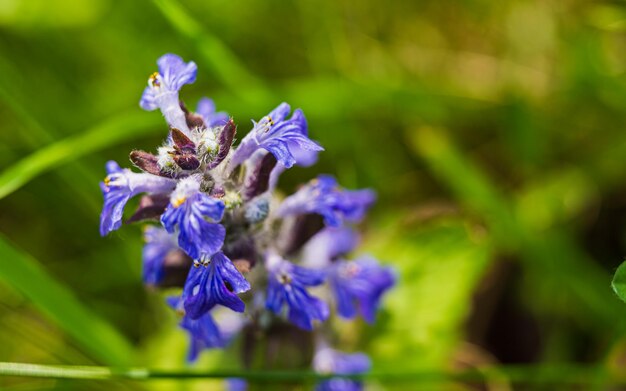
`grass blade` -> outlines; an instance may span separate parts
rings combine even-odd
[[[0,235],[0,280],[25,296],[43,313],[78,342],[92,356],[105,363],[116,366],[129,364],[132,356],[132,346],[117,331],[78,301],[75,297],[67,288],[50,276],[34,258],[16,248]]]
[[[106,147],[144,135],[154,130],[162,121],[161,116],[150,116],[143,113],[125,114],[115,117],[96,126],[79,135],[70,137],[47,146],[31,154],[10,167],[0,174],[0,200],[10,194],[38,175],[51,170],[67,162]]]
[[[42,378],[103,380],[108,379],[154,380],[163,379],[222,379],[236,377],[257,383],[312,382],[324,380],[334,377],[358,380],[379,380],[388,383],[412,383],[458,381],[483,381],[498,376],[504,376],[514,383],[533,384],[569,384],[586,385],[593,384],[600,379],[608,379],[611,384],[618,385],[625,383],[624,375],[611,373],[601,366],[575,364],[545,365],[513,365],[453,371],[416,370],[410,371],[378,372],[356,375],[341,375],[319,374],[309,371],[247,371],[231,370],[213,371],[186,369],[180,370],[156,370],[145,368],[113,368],[93,366],[63,366],[0,362],[0,376],[38,377]]]
[[[210,67],[214,74],[237,95],[244,99],[253,103],[259,101],[271,101],[272,93],[262,81],[246,68],[243,62],[224,44],[215,36],[203,29],[202,25],[190,16],[175,0],[154,0],[155,4],[165,18],[179,34],[194,43],[197,52]]]

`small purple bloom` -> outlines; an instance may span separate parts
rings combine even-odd
[[[357,222],[363,218],[367,210],[375,201],[375,193],[371,190],[367,189],[352,191],[339,188],[337,182],[332,176],[326,175],[320,175],[318,178],[314,179],[291,196],[285,199],[281,205],[278,211],[279,216],[285,216],[297,214],[315,213],[323,216],[325,224],[332,227],[340,227],[345,219],[350,222]]]
[[[190,339],[190,346],[187,357],[187,361],[191,363],[195,362],[202,351],[206,349],[215,348],[224,348],[228,343],[230,339],[225,337],[218,327],[210,313],[207,312],[197,319],[193,319],[187,315],[184,315],[179,326],[188,332]],[[182,299],[179,297],[169,297],[167,300],[168,304],[175,310],[179,312],[183,312],[182,305]]]
[[[188,316],[184,316],[180,324],[180,327],[188,331],[191,341],[187,358],[188,362],[195,362],[200,352],[205,349],[216,348],[222,348],[226,345],[226,341],[223,339],[221,334],[210,313],[208,312],[196,320]]]
[[[313,364],[315,371],[321,374],[333,374],[350,375],[366,373],[371,369],[371,362],[367,355],[361,353],[347,354],[328,348],[321,348],[315,355]],[[364,388],[361,381],[339,378],[334,378],[317,384],[316,391],[360,391]]]
[[[289,321],[301,328],[307,330],[313,330],[313,320],[325,321],[330,313],[327,304],[323,301],[309,294],[306,289],[307,286],[317,286],[324,282],[325,276],[323,271],[304,268],[293,264],[276,255],[269,255],[267,259],[267,266],[269,274],[269,282],[266,308],[277,314],[281,314],[283,306],[287,305],[287,312]]]
[[[245,304],[236,294],[250,290],[250,285],[233,264],[223,253],[219,252],[211,257],[209,262],[207,258],[202,264],[196,263],[191,269],[185,284],[182,297],[186,314],[193,319],[198,319],[218,304],[222,305],[238,312],[244,312]]]
[[[171,192],[177,184],[174,180],[146,173],[134,173],[128,169],[121,169],[117,163],[113,161],[109,161],[106,165],[106,169],[108,174],[104,181],[100,184],[104,198],[104,204],[100,219],[100,233],[103,237],[110,232],[117,229],[121,226],[124,208],[129,199],[136,195],[141,193],[162,194],[167,194]]]
[[[185,133],[189,134],[189,130],[185,119],[185,115],[180,106],[178,93],[183,85],[195,82],[197,70],[197,65],[193,62],[185,63],[179,56],[172,54],[166,54],[158,59],[157,64],[159,70],[151,75],[148,81],[148,85],[144,91],[139,105],[145,110],[151,111],[159,108],[167,121],[171,126],[179,129]]]
[[[364,257],[358,260],[350,261],[341,260],[333,263],[328,274],[329,282],[337,302],[338,314],[345,318],[354,318],[358,313],[369,323],[373,324],[382,295],[395,284],[396,276],[392,269],[380,266],[374,258]]]
[[[320,150],[316,149],[306,149],[301,147],[297,142],[289,141],[288,146],[289,150],[292,154],[295,160],[296,165],[304,167],[309,167],[316,163],[317,161]],[[300,126],[303,135],[308,137],[308,125],[304,114],[301,109],[296,109],[290,119]],[[288,167],[279,162],[270,174],[270,188],[273,190],[278,182],[279,177]]]
[[[230,378],[226,380],[227,382],[227,387],[228,391],[246,391],[248,390],[248,386],[247,382],[243,379],[239,378]]]
[[[224,126],[228,122],[229,118],[228,114],[224,112],[216,112],[216,108],[214,103],[211,99],[204,97],[198,103],[196,112],[202,117],[204,121],[206,126],[210,128],[218,126]]]
[[[300,109],[295,110],[291,118],[287,120],[286,118],[290,111],[290,106],[286,103],[282,103],[268,115],[257,122],[253,121],[254,127],[242,140],[235,152],[230,163],[230,169],[232,170],[247,159],[260,148],[267,150],[275,156],[277,161],[288,169],[298,162],[294,154],[301,154],[299,150],[316,152],[324,149],[308,138],[305,119]]]
[[[179,181],[178,185],[172,193],[169,204],[161,218],[162,223],[169,233],[174,233],[178,230],[178,244],[192,258],[198,260],[204,257],[209,257],[222,247],[225,236],[225,228],[216,222],[221,221],[225,207],[223,201],[212,197],[200,191],[200,179],[195,176],[190,176]]]
[[[166,257],[170,252],[178,249],[175,238],[164,229],[159,227],[151,226],[147,226],[144,232],[144,236],[145,244],[143,250],[143,282],[149,285],[156,285],[163,279],[164,269],[164,262]]]
[[[302,263],[308,267],[315,268],[326,268],[335,259],[348,253],[356,247],[359,241],[359,236],[355,231],[350,228],[344,227],[328,227],[323,229],[310,239],[303,248],[302,259]]]

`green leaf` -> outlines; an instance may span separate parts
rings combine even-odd
[[[43,313],[69,335],[79,342],[84,349],[94,357],[105,363],[116,366],[129,364],[132,359],[133,351],[131,346],[127,340],[106,322],[82,304],[66,287],[49,275],[36,259],[16,248],[0,234],[0,280],[26,297]]]
[[[612,287],[614,291],[621,300],[626,302],[626,262],[623,262],[616,271],[612,281]]]
[[[0,199],[10,194],[38,175],[51,170],[63,164],[100,149],[147,134],[157,128],[162,122],[161,116],[147,115],[143,113],[123,114],[106,121],[82,133],[51,144],[37,151],[16,163],[0,174]]]

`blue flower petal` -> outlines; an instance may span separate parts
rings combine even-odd
[[[179,249],[174,240],[168,232],[162,228],[150,226],[144,230],[144,238],[146,242],[143,249],[143,280],[145,284],[152,285],[158,284],[162,280],[164,271],[164,262],[167,255],[172,251]]]
[[[169,204],[161,218],[162,225],[171,233],[175,233],[178,229],[178,237],[179,245],[191,257],[196,260],[214,254],[222,247],[225,236],[225,228],[221,225],[216,223],[222,219],[225,207],[223,201],[211,197],[201,192],[197,192],[187,198],[180,204]]]
[[[359,313],[368,323],[373,323],[383,294],[395,285],[396,277],[392,269],[380,266],[377,261],[371,258],[365,257],[355,261],[338,261],[331,266],[329,273],[329,281],[336,300],[338,313],[345,318],[351,319]]]
[[[193,319],[188,316],[184,316],[180,324],[180,327],[188,331],[190,338],[190,346],[187,358],[187,361],[191,363],[197,360],[200,352],[206,349],[213,348],[221,348],[226,346],[227,341],[223,338],[222,334],[213,319],[210,313],[206,312],[204,315],[197,319]]]
[[[233,155],[229,167],[230,171],[249,158],[259,149],[265,149],[274,155],[281,166],[274,176],[276,178],[281,169],[292,167],[299,160],[294,156],[299,154],[305,163],[316,159],[315,153],[324,149],[308,138],[307,122],[301,110],[296,109],[290,119],[286,119],[291,107],[286,103],[282,103],[267,116],[254,123],[254,127],[243,139]],[[314,152],[303,156],[302,150]]]
[[[324,280],[325,276],[323,271],[307,269],[292,264],[274,255],[270,255],[268,259],[269,281],[266,308],[279,315],[286,304],[288,320],[299,327],[306,330],[313,330],[313,320],[324,321],[329,317],[329,310],[327,304],[318,298],[310,295],[305,287],[320,285]]]
[[[188,316],[193,319],[197,319],[216,305],[219,304],[238,312],[243,312],[245,308],[245,303],[235,294],[244,292],[249,290],[250,286],[248,282],[234,266],[230,260],[221,252],[214,254],[210,261],[207,265],[192,266],[183,293],[184,307]]]
[[[167,194],[172,191],[176,184],[174,180],[145,173],[134,173],[127,169],[121,169],[118,164],[113,161],[109,161],[105,166],[108,174],[105,181],[100,184],[104,199],[104,203],[100,218],[100,233],[103,237],[110,232],[117,229],[121,226],[124,208],[130,198],[140,193]]]
[[[210,99],[205,97],[201,99],[198,103],[196,113],[200,115],[204,119],[205,124],[208,128],[219,126],[224,126],[228,122],[229,118],[228,114],[224,112],[216,112],[216,108],[214,102]]]
[[[181,89],[183,85],[194,83],[196,79],[197,69],[197,65],[192,61],[186,64],[182,59],[182,58],[174,54],[165,54],[156,61],[159,69],[159,73],[163,78],[163,80],[168,90],[177,91]]]
[[[285,199],[278,210],[278,214],[283,217],[290,215],[294,215],[310,213],[315,213],[323,216],[326,225],[332,227],[338,227],[342,225],[344,220],[351,222],[357,222],[363,218],[367,210],[375,202],[375,193],[370,190],[364,190],[350,191],[339,188],[336,181],[333,177],[326,175],[320,175],[293,195]]]

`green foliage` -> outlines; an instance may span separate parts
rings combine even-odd
[[[614,275],[612,282],[612,287],[615,293],[622,301],[626,302],[626,262],[623,262],[617,269]]]
[[[4,238],[0,237],[0,257],[5,260],[0,265],[0,279],[5,284],[15,289],[27,298],[54,322],[79,342],[86,351],[103,362],[115,366],[126,365],[132,362],[132,349],[128,341],[107,323],[94,314],[83,304],[64,286],[50,277],[35,259],[20,251],[7,242]]]
[[[385,254],[385,259],[392,260],[401,280],[396,288],[389,296],[385,307],[388,314],[374,334],[371,348],[374,353],[375,367],[383,371],[409,371],[418,368],[443,368],[458,347],[462,337],[461,328],[472,307],[471,296],[489,265],[489,244],[485,237],[467,222],[447,218],[420,229],[417,221],[404,221],[400,224],[384,224],[371,236],[379,238],[369,244],[367,250],[380,254]],[[410,360],[395,361],[395,357],[411,357]]]
[[[128,139],[134,139],[145,133],[154,132],[157,122],[153,115],[151,119],[142,113],[127,114],[116,117],[85,131],[83,134],[59,141],[39,150],[19,161],[0,174],[0,198],[5,197],[19,188],[30,180],[46,171],[51,170],[67,162],[80,157],[119,143]]]

